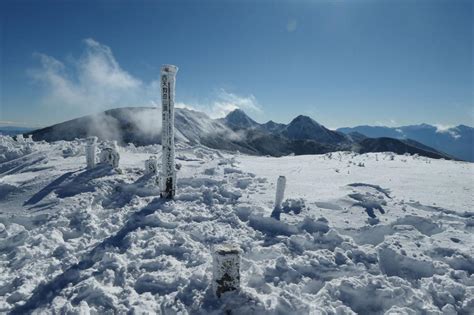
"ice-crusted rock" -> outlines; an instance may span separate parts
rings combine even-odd
[[[15,141],[11,137],[7,136],[0,135],[0,163],[6,162],[23,156],[32,152],[33,150],[31,144],[23,142],[19,143]]]

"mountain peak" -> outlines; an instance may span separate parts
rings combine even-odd
[[[239,108],[237,108],[233,110],[227,114],[227,116],[235,114],[246,115],[246,113],[241,109]]]
[[[227,122],[226,123],[235,128],[250,128],[258,126],[259,124],[252,119],[242,110],[238,108],[227,114],[227,116],[223,119]]]
[[[293,119],[290,123],[290,125],[293,124],[308,124],[316,126],[320,126],[320,124],[315,121],[315,120],[308,116],[303,115],[299,115]]]
[[[330,144],[340,144],[345,143],[349,141],[346,136],[334,131],[329,130],[322,125],[318,123],[310,117],[303,115],[299,115],[292,120],[286,127],[285,134],[288,138],[292,139],[301,140],[310,139],[315,140],[321,143]]]

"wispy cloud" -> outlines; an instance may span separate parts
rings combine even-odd
[[[41,125],[33,124],[25,122],[17,121],[4,120],[0,120],[0,126],[6,126],[23,127],[41,127]]]
[[[209,104],[191,103],[178,103],[177,107],[196,110],[204,112],[212,118],[222,118],[235,109],[241,109],[250,114],[259,114],[264,113],[262,109],[254,95],[241,96],[223,89],[219,89],[213,94],[213,99]]]
[[[457,131],[455,127],[456,126],[450,125],[436,124],[433,126],[435,126],[437,130],[435,131],[438,133],[445,133],[450,135],[455,139],[457,139],[461,137],[456,131]]]
[[[375,124],[377,126],[393,127],[397,127],[395,126],[399,125],[395,119],[390,119],[386,120],[383,121],[381,120],[376,121]]]
[[[258,114],[262,113],[262,110],[256,99],[254,95],[242,96],[229,92],[223,89],[220,89],[217,94],[217,98],[212,107],[212,115],[220,117],[224,116],[229,112],[238,108],[249,112]]]
[[[39,62],[39,67],[28,71],[29,75],[37,82],[41,84],[43,95],[42,103],[46,106],[55,106],[58,110],[71,111],[75,114],[86,114],[112,108],[134,106],[161,106],[161,100],[159,79],[147,83],[125,71],[119,64],[115,58],[110,47],[89,38],[83,40],[84,50],[79,58],[71,58],[64,62],[45,54],[37,53],[33,54]],[[213,118],[223,117],[232,110],[239,108],[253,114],[260,114],[262,110],[254,95],[241,96],[223,89],[218,89],[211,95],[211,101],[204,104],[198,103],[177,103],[177,107],[195,109],[206,113]]]
[[[115,107],[152,105],[159,100],[159,83],[154,81],[147,84],[136,78],[120,67],[109,47],[91,39],[84,39],[84,53],[77,59],[71,59],[67,64],[47,55],[36,52],[35,57],[39,60],[40,66],[29,71],[31,77],[43,85],[44,103],[49,105],[74,107],[85,113],[89,113],[94,110],[100,110]]]

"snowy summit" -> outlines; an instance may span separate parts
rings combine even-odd
[[[0,315],[149,315],[210,315],[474,315],[474,112],[472,92],[473,1],[212,1],[90,1],[2,0],[0,10]]]
[[[143,168],[150,156],[161,156],[161,145],[118,147],[120,165],[118,170],[102,164],[86,170],[85,140],[47,142],[16,141],[6,136],[0,136],[0,312],[15,314],[103,314],[108,313],[219,314],[228,312],[239,314],[472,314],[474,310],[474,241],[473,184],[474,166],[470,163],[388,153],[357,154],[350,152],[338,152],[319,155],[276,157],[262,157],[218,151],[199,145],[178,144],[176,155],[179,168],[175,201],[160,200],[155,176]],[[240,248],[240,290],[223,293],[218,299],[213,292],[213,252],[216,247],[232,243]],[[279,175],[286,176],[286,191],[276,217],[274,207],[276,184]]]

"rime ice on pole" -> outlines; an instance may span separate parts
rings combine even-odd
[[[114,168],[118,168],[119,166],[120,155],[119,155],[116,141],[114,141],[112,145],[109,146],[104,148],[101,152],[100,157],[100,162],[104,164],[108,164]]]
[[[90,137],[88,138],[87,139],[86,148],[85,153],[86,151],[86,156],[87,168],[90,169],[94,168],[96,165],[96,159],[97,141],[98,137]]]
[[[174,198],[176,189],[175,151],[174,134],[174,109],[175,87],[175,79],[178,67],[171,65],[163,65],[161,69],[161,83],[162,105],[162,167],[161,196],[164,198]]]
[[[147,160],[145,162],[145,174],[151,174],[156,175],[158,172],[158,163],[156,157],[157,156],[152,156]]]
[[[237,245],[231,244],[222,244],[224,245],[219,245],[214,248],[213,259],[213,279],[212,281],[213,291],[217,297],[220,297],[222,293],[226,292],[239,290],[240,286],[240,249]]]
[[[276,190],[275,205],[274,209],[281,209],[281,205],[284,197],[284,194],[286,186],[286,177],[284,176],[279,176],[277,182]]]

